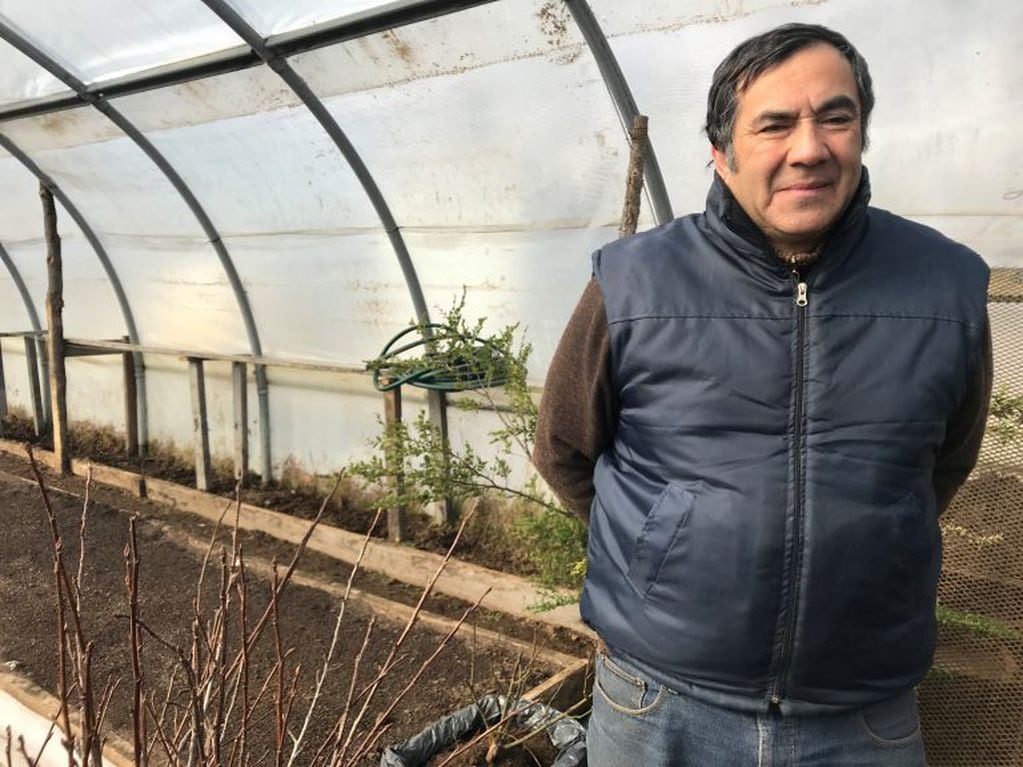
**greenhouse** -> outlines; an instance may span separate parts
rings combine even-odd
[[[531,462],[537,410],[560,339],[595,267],[590,255],[630,231],[646,232],[705,208],[716,173],[706,132],[707,96],[717,64],[741,41],[786,23],[821,24],[845,34],[868,61],[876,100],[862,162],[869,170],[870,204],[936,230],[979,254],[991,273],[986,305],[993,350],[993,394],[978,463],[940,520],[937,650],[918,691],[923,738],[931,767],[1023,767],[1023,272],[1023,170],[1019,150],[1023,73],[1018,64],[1023,6],[1005,1],[878,4],[864,0],[391,0],[9,1],[0,6],[0,357],[0,512],[11,525],[0,592],[0,693],[30,681],[46,718],[51,700],[71,701],[57,725],[78,732],[76,764],[98,763],[100,735],[121,744],[109,764],[389,764],[386,749],[457,709],[478,701],[489,735],[451,762],[498,764],[585,764],[571,760],[590,707],[593,630],[578,615],[587,533],[548,489]],[[138,663],[192,641],[144,623],[164,599],[139,597],[150,566],[167,578],[201,560],[210,582],[195,592],[194,660],[228,637],[228,597],[217,603],[220,549],[185,546],[232,522],[290,543],[247,542],[267,563],[264,582],[288,581],[292,550],[324,559],[290,615],[290,628],[319,623],[326,638],[297,633],[287,641],[330,644],[337,606],[348,604],[354,574],[424,589],[422,601],[366,586],[365,626],[398,621],[375,641],[345,632],[353,690],[363,649],[384,679],[423,606],[434,612],[450,695],[414,710],[347,706],[332,757],[325,754],[350,680],[322,695],[336,710],[304,721],[307,700],[321,695],[316,669],[287,666],[285,650],[251,671],[279,727],[266,741],[227,738],[228,721],[244,730],[247,706],[196,709],[241,684],[211,655],[205,687],[143,689]],[[82,627],[31,601],[54,591],[51,561],[64,549],[69,570],[50,601],[84,617],[89,631],[133,641],[123,660],[95,663],[121,683],[86,703]],[[382,696],[397,698],[404,682],[429,690],[429,651],[415,649]],[[82,504],[109,509],[109,558],[77,528]],[[88,614],[93,576],[128,594],[102,621]],[[506,617],[478,627],[501,652],[468,645],[473,603]],[[519,748],[513,725],[545,738],[532,762],[499,744],[492,727]],[[245,583],[238,540],[226,541],[224,584]],[[138,525],[139,546],[150,536],[182,544],[159,566],[163,548],[130,554]],[[44,612],[35,640],[22,635],[29,608]],[[36,592],[19,579],[29,567],[45,574]],[[920,295],[937,291],[939,276],[919,273]],[[194,729],[203,716],[217,718],[219,736]],[[260,618],[254,573],[249,630]],[[193,603],[166,598],[166,612],[190,611]],[[179,517],[208,528],[170,533]],[[518,667],[532,642],[535,667]],[[557,638],[537,649],[536,633]]]

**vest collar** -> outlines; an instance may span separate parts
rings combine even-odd
[[[788,268],[778,258],[764,233],[759,229],[741,206],[719,175],[716,172],[707,197],[706,214],[712,227],[721,235],[739,252],[746,256],[766,260],[788,272]],[[843,259],[862,231],[870,198],[870,187],[868,169],[863,166],[859,185],[850,202],[822,246],[821,255],[815,264],[826,260],[832,265]]]

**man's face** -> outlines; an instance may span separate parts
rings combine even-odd
[[[712,148],[715,167],[744,210],[778,251],[805,252],[815,248],[839,217],[856,190],[860,180],[862,144],[860,105],[852,68],[839,51],[830,45],[820,44],[801,50],[763,73],[739,94],[731,156]]]

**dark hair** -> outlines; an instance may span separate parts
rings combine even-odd
[[[859,97],[863,149],[868,145],[867,126],[874,103],[871,77],[865,60],[844,36],[823,26],[793,23],[781,26],[740,43],[716,68],[708,95],[706,131],[712,145],[730,156],[739,93],[743,91],[766,70],[784,61],[802,49],[824,43],[835,48],[850,62]]]

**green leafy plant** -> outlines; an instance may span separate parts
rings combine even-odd
[[[527,378],[531,345],[524,341],[517,323],[486,336],[485,317],[471,322],[465,315],[465,293],[443,315],[443,323],[418,329],[425,341],[403,346],[366,364],[381,378],[402,381],[460,392],[451,404],[463,410],[493,412],[499,423],[486,437],[493,448],[485,455],[470,444],[452,445],[423,412],[411,421],[382,426],[381,433],[370,442],[377,454],[349,467],[348,473],[386,490],[379,503],[384,506],[421,506],[447,497],[457,503],[482,494],[513,502],[518,514],[511,531],[535,570],[544,595],[541,605],[552,606],[569,598],[558,589],[581,587],[586,533],[584,525],[543,489],[535,477],[523,486],[513,478],[513,465],[530,459],[538,416],[537,404]],[[400,474],[402,482],[393,481]]]
[[[993,394],[989,410],[988,431],[999,443],[1008,444],[1023,439],[1023,396],[1015,396],[1010,393],[1007,387],[1001,385]]]

